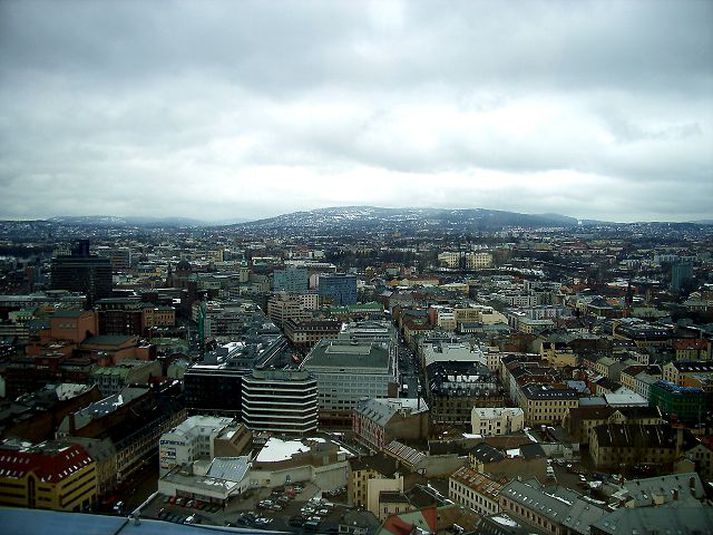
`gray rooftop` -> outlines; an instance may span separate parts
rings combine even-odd
[[[355,410],[363,416],[375,421],[378,425],[383,426],[387,424],[395,414],[401,411],[405,412],[407,415],[416,414],[428,411],[428,406],[424,400],[413,398],[389,398],[385,399],[371,399],[360,401]]]
[[[627,492],[628,496],[636,502],[636,506],[654,505],[654,496],[662,496],[666,502],[676,500],[702,500],[706,495],[700,478],[696,472],[681,473],[627,481],[622,485]]]
[[[249,457],[218,457],[214,458],[209,467],[206,476],[214,478],[239,482],[245,477],[250,467]]]
[[[686,501],[688,502],[674,502],[670,504],[653,507],[621,508],[597,520],[592,524],[599,532],[613,535],[620,534],[631,534],[635,533],[644,534],[652,533],[684,535],[699,535],[711,533],[711,527],[713,523],[713,508],[696,502]]]
[[[565,526],[574,532],[584,535],[588,534],[590,525],[606,514],[604,510],[582,499],[580,495],[573,491],[564,487],[542,487],[535,481],[524,482],[513,480],[502,488],[500,495],[506,497],[522,506],[550,519],[553,523]]]
[[[156,520],[142,519],[138,522],[133,522],[130,518],[114,516],[74,513],[35,509],[0,508],[0,521],[5,535],[44,535],[48,533],[55,535],[74,535],[78,533],[89,535],[204,535],[208,533],[232,533],[255,534],[277,533],[277,532],[254,529],[221,527],[215,526],[178,524]]]
[[[321,340],[312,350],[305,360],[303,365],[305,369],[320,368],[375,368],[388,369],[390,364],[388,349],[381,344],[345,342],[334,340]]]

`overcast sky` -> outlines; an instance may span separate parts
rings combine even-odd
[[[476,207],[624,221],[713,219],[713,1],[511,2],[264,1],[256,2],[53,1],[0,1],[0,218],[31,218],[61,215],[182,216],[207,220],[250,219],[303,209],[358,204],[398,207]]]

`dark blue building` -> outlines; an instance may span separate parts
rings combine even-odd
[[[352,305],[357,303],[357,291],[356,276],[347,274],[322,274],[319,278],[319,290],[320,302],[324,303],[328,302],[335,306]]]

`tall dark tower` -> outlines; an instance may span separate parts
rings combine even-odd
[[[87,296],[87,305],[92,308],[96,300],[112,296],[112,268],[110,259],[89,254],[89,240],[81,240],[76,245],[69,256],[58,256],[52,260],[51,269],[51,288],[83,293]]]

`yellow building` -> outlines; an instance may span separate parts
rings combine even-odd
[[[0,505],[69,511],[88,510],[95,503],[97,495],[96,464],[80,445],[58,442],[45,443],[30,445],[26,443],[6,443],[0,449]]]
[[[404,492],[404,477],[395,471],[396,463],[379,456],[370,458],[350,459],[347,488],[350,505],[358,507],[365,507],[378,517],[380,511],[379,507],[380,493],[385,492]]]
[[[713,377],[713,362],[700,362],[696,361],[690,362],[681,362],[680,361],[667,363],[663,368],[663,379],[677,385],[682,386],[685,378],[694,376],[699,378],[708,377]]]
[[[490,325],[498,323],[507,323],[507,317],[488,305],[470,304],[471,305],[455,306],[453,309],[455,319],[457,323],[466,323],[475,322]]]
[[[521,407],[525,414],[525,425],[529,426],[542,425],[559,425],[570,410],[579,406],[577,392],[569,388],[557,388],[550,385],[531,384],[521,389]]]
[[[541,357],[546,360],[550,366],[557,368],[561,368],[569,366],[574,368],[577,364],[577,359],[573,350],[567,345],[549,341],[542,342],[540,353]]]

